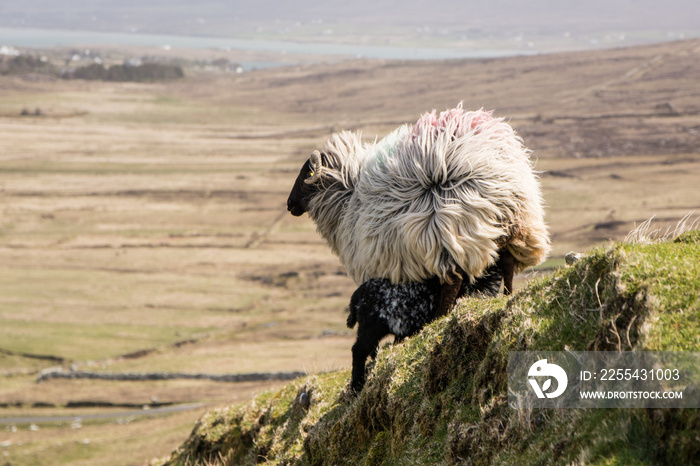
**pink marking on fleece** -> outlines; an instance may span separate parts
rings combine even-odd
[[[423,114],[414,126],[411,132],[412,139],[415,139],[420,134],[428,130],[434,138],[439,132],[452,131],[456,137],[464,136],[467,132],[472,131],[479,132],[479,126],[494,120],[492,116],[492,111],[470,111],[464,112],[461,103],[458,107],[442,112],[437,116],[435,109],[432,112]]]

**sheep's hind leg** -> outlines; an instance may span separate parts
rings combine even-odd
[[[439,306],[438,308],[437,317],[443,316],[449,313],[454,305],[457,299],[464,279],[465,273],[460,267],[457,267],[457,271],[455,273],[451,273],[446,282],[442,284]]]
[[[365,380],[365,365],[366,361],[369,356],[376,357],[377,352],[380,340],[389,333],[388,328],[374,321],[373,325],[361,325],[358,329],[358,336],[356,341],[352,348],[352,354],[353,358],[352,369],[351,389],[355,392],[359,393],[363,388]]]
[[[498,265],[502,273],[504,285],[504,295],[507,296],[513,293],[513,283],[515,264],[515,258],[508,250],[504,248],[499,253]]]

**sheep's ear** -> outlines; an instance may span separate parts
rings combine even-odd
[[[308,177],[304,181],[305,183],[310,184],[314,183],[320,179],[322,170],[322,162],[321,155],[319,151],[314,151],[311,155],[309,161],[312,168],[310,172]]]

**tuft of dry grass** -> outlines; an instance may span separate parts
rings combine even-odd
[[[624,243],[635,244],[645,244],[661,242],[673,240],[687,232],[698,229],[700,222],[700,216],[695,216],[694,212],[690,212],[674,225],[667,225],[665,230],[660,226],[654,224],[654,215],[631,230],[624,239]]]

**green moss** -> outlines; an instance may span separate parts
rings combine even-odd
[[[581,463],[603,465],[688,464],[699,456],[700,419],[697,410],[607,409],[517,410],[507,407],[507,353],[522,350],[699,350],[700,249],[694,233],[684,235],[680,241],[641,245],[619,244],[590,252],[573,266],[564,266],[548,277],[537,279],[510,299],[464,299],[452,314],[426,327],[421,333],[401,344],[381,348],[363,391],[356,398],[349,393],[347,370],[299,379],[280,391],[262,395],[248,405],[214,412],[203,417],[186,443],[171,456],[170,464],[186,464],[188,460],[235,464],[265,461],[275,464],[448,464],[467,460],[471,464],[522,464]]]
[[[691,230],[682,234],[675,238],[674,242],[679,243],[683,243],[700,244],[700,230]]]
[[[194,463],[223,461],[227,464],[252,464],[265,459],[274,459],[278,462],[292,462],[300,460],[303,455],[303,442],[311,426],[317,423],[323,415],[332,417],[333,406],[344,389],[350,373],[339,371],[298,379],[276,392],[265,392],[254,399],[249,405],[225,408],[208,413],[199,420],[187,441],[165,463],[182,465]]]

